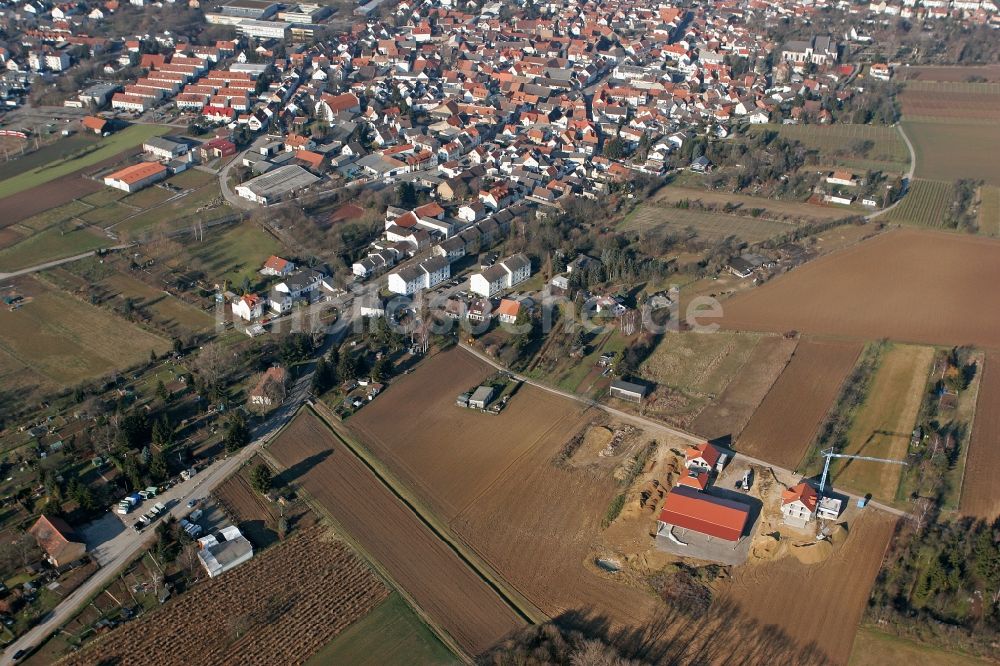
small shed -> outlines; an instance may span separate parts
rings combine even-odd
[[[611,396],[617,398],[631,402],[637,403],[641,403],[648,393],[648,387],[640,384],[623,380],[616,380],[611,383],[609,390]]]
[[[491,386],[479,386],[472,394],[469,400],[469,406],[473,408],[485,409],[494,396],[494,388]]]

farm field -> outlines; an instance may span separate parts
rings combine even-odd
[[[1000,185],[1000,163],[995,156],[1000,153],[1000,125],[966,123],[960,119],[947,122],[925,122],[920,119],[907,116],[903,126],[914,147],[916,158],[915,178],[953,182],[959,179],[983,180],[990,185]],[[1000,96],[994,96],[989,104],[989,118],[995,118],[997,106],[1000,102]]]
[[[647,415],[662,418],[686,427],[707,404],[719,396],[746,363],[760,339],[760,335],[725,332],[720,331],[714,333],[680,332],[664,334],[660,342],[639,368],[638,375],[658,385],[643,410]]]
[[[756,134],[765,131],[774,131],[787,140],[797,140],[807,148],[819,151],[821,160],[855,169],[879,168],[902,173],[908,169],[910,156],[905,144],[895,127],[883,125],[858,125],[837,123],[830,125],[784,125],[772,124],[753,126],[751,131]],[[868,140],[874,144],[864,155],[856,154],[855,145]]]
[[[932,227],[942,227],[950,205],[954,198],[954,186],[949,182],[930,180],[915,179],[911,182],[909,190],[897,206],[883,215],[879,216],[878,220],[893,223],[901,223]]]
[[[761,624],[782,631],[785,637],[803,647],[810,646],[808,657],[803,663],[822,663],[845,664],[849,660],[858,626],[894,526],[895,517],[876,511],[868,511],[857,516],[848,526],[849,537],[827,560],[819,564],[807,565],[791,557],[735,569],[731,581],[720,589],[721,603],[728,601],[740,607],[744,613]],[[739,652],[741,648],[733,645],[732,650]],[[780,646],[780,638],[774,641]]]
[[[64,159],[79,151],[95,147],[100,143],[100,138],[93,134],[81,132],[66,137],[61,137],[50,143],[19,157],[10,156],[14,159],[0,163],[0,181],[16,176],[22,172],[40,168],[51,162]],[[10,137],[4,137],[30,148],[34,146],[34,137],[26,141]]]
[[[844,453],[898,460],[906,458],[911,436],[924,395],[934,353],[933,348],[908,345],[892,345],[883,355],[873,380],[866,403],[856,412]],[[875,498],[891,503],[895,498],[901,474],[900,466],[842,459],[832,461],[830,482],[861,494],[871,493]]]
[[[710,403],[691,424],[692,431],[710,440],[725,438],[736,440],[790,360],[798,344],[797,340],[773,335],[762,337],[739,372],[717,398]]]
[[[916,82],[905,86],[898,96],[903,121],[918,121],[967,124],[981,127],[989,124],[995,116],[995,111],[990,111],[1000,99],[1000,84]]]
[[[523,625],[523,620],[472,568],[398,497],[317,417],[309,412],[299,415],[268,449],[283,471],[280,479],[293,481],[312,497],[415,602],[428,616],[460,646],[470,654],[479,654],[511,631]]]
[[[4,169],[17,169],[0,181],[0,199],[49,182],[87,167],[95,165],[124,151],[140,145],[149,138],[167,133],[170,128],[156,125],[133,125],[105,139],[100,139],[98,144],[82,145],[67,153],[57,142],[31,155],[37,160],[46,160],[35,166],[16,165],[21,160],[15,160],[4,165]]]
[[[113,315],[46,286],[34,278],[21,278],[16,282],[18,293],[32,300],[16,310],[0,309],[0,350],[58,385],[69,385],[147,360],[151,350],[161,354],[171,347],[169,341],[145,331]]]
[[[883,666],[889,663],[904,663],[910,666],[963,666],[982,665],[996,663],[982,660],[973,656],[945,650],[881,632],[864,626],[858,630],[849,662],[849,666]]]
[[[643,204],[630,213],[619,227],[619,230],[643,232],[648,230],[662,228],[669,234],[695,236],[709,242],[718,242],[732,235],[749,243],[757,243],[780,235],[794,229],[796,225],[761,218],[690,209],[679,209],[672,206],[660,204]]]
[[[966,515],[992,520],[1000,516],[1000,488],[996,481],[1000,468],[1000,414],[996,408],[1000,401],[1000,354],[988,353],[984,365],[970,443],[966,462],[959,511]]]
[[[450,520],[475,501],[487,487],[517,459],[541,442],[573,428],[581,409],[576,404],[530,386],[523,386],[499,415],[489,415],[457,406],[455,402],[457,395],[480,383],[494,372],[492,368],[463,350],[455,349],[427,359],[411,373],[397,379],[381,396],[348,420],[349,427],[370,450],[423,498],[446,520]]]
[[[981,202],[978,221],[979,233],[994,237],[1000,236],[1000,187],[983,185],[980,189],[980,196]]]
[[[966,82],[970,76],[982,78],[992,82],[1000,82],[1000,65],[966,66],[931,66],[915,66],[898,68],[896,75],[903,81],[933,81],[946,82],[951,81]]]
[[[755,209],[760,209],[783,221],[799,223],[811,220],[834,220],[848,217],[849,211],[833,206],[821,206],[803,202],[774,200],[741,194],[670,185],[659,189],[654,202],[671,204],[678,201],[687,200],[694,202],[699,201],[706,205],[722,207],[728,204],[737,206],[736,212],[749,212]]]
[[[737,452],[764,459],[789,469],[796,469],[806,453],[820,424],[840,392],[842,383],[855,364],[862,347],[861,343],[804,339],[799,343],[787,365],[763,400],[745,428],[735,442]]]
[[[97,639],[65,658],[63,664],[126,663],[189,664],[227,661],[234,654],[239,654],[241,664],[300,663],[387,598],[390,592],[356,554],[324,528],[317,527],[297,534],[221,577],[205,581],[166,605]]]
[[[613,499],[621,490],[609,470],[554,463],[575,431],[564,432],[541,441],[514,463],[450,524],[452,529],[526,598],[551,617],[593,614],[612,627],[637,630],[654,622],[662,605],[649,593],[601,573],[595,564],[595,542],[602,529],[602,522]],[[603,459],[604,464],[623,465],[639,447],[649,441],[637,434],[631,449]],[[661,440],[660,447],[681,446],[679,442]],[[529,400],[529,395],[519,394],[512,402]],[[578,420],[576,433],[585,425]],[[639,548],[649,547],[647,540]]]
[[[765,284],[723,301],[725,315],[719,322],[728,329],[782,332],[791,330],[872,340],[886,337],[895,341],[947,345],[969,344],[990,349],[1000,349],[1000,294],[983,287],[1000,281],[1000,241],[930,230],[898,229],[808,263]]]
[[[408,663],[426,665],[440,665],[460,663],[407,604],[399,593],[392,593],[389,598],[311,657],[305,666],[327,666],[331,664],[395,664]]]
[[[30,236],[11,246],[0,250],[0,272],[10,272],[58,259],[73,256],[115,244],[114,241],[90,228],[77,223],[68,222],[58,224],[50,228]]]
[[[266,547],[277,541],[278,536],[276,530],[279,515],[276,507],[267,501],[261,493],[253,489],[248,478],[251,470],[263,461],[255,456],[224,482],[215,488],[210,494],[229,519],[233,521],[256,548]]]
[[[102,184],[83,175],[88,169],[80,170],[40,185],[0,199],[0,227],[14,224],[44,212],[52,208],[73,202],[77,198],[93,194],[103,189]],[[114,156],[101,164],[111,164],[117,162],[122,156]],[[94,170],[101,165],[93,165]]]

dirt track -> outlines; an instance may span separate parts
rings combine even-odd
[[[992,520],[1000,516],[1000,487],[996,481],[1000,468],[1000,410],[996,409],[1000,403],[1000,354],[988,354],[984,366],[973,429],[965,470],[960,507],[961,514]]]
[[[721,324],[728,329],[781,332],[792,331],[874,340],[886,337],[898,341],[950,345],[970,344],[1000,350],[1000,291],[987,287],[1000,282],[1000,241],[929,230],[898,229],[810,262],[758,288],[751,289],[723,302],[724,314]]]
[[[443,541],[439,538],[400,500],[340,441],[311,413],[302,413],[268,450],[286,470],[282,477],[295,481],[330,513],[334,518],[389,574],[416,602],[424,612],[470,654],[478,654],[525,622]]]
[[[821,422],[831,407],[862,348],[861,343],[822,341],[804,339],[798,345],[789,363],[766,396],[736,442],[736,451],[767,460],[793,470],[799,465]]]

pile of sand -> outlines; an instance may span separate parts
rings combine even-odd
[[[754,559],[765,560],[774,559],[778,553],[781,545],[780,541],[771,535],[762,535],[754,544],[751,550],[751,555]]]
[[[585,434],[582,449],[590,453],[602,452],[610,443],[613,437],[613,433],[611,429],[603,426],[590,426]]]
[[[800,545],[796,545],[791,548],[791,552],[798,560],[804,564],[817,564],[829,558],[834,549],[833,545],[828,541],[824,540],[820,540],[813,543],[809,543]]]
[[[838,546],[847,540],[848,535],[848,531],[846,523],[839,523],[832,527],[828,539],[833,545]]]

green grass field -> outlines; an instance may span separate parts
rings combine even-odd
[[[398,593],[393,593],[389,598],[322,648],[306,662],[307,666],[325,666],[329,664],[416,664],[427,665],[460,663],[455,657],[406,603]]]
[[[63,222],[90,210],[92,207],[79,201],[72,201],[63,205],[45,211],[20,222],[19,224],[35,232],[42,231],[58,223]]]
[[[207,222],[231,215],[234,211],[223,199],[217,184],[213,184],[194,191],[161,206],[147,210],[132,217],[114,228],[116,232],[134,237],[143,235],[161,228],[173,229],[189,228],[196,221]]]
[[[856,412],[848,436],[850,440],[843,453],[896,460],[905,459],[927,382],[934,353],[933,348],[908,345],[891,345],[884,353],[872,381],[871,389],[864,404]],[[853,490],[860,494],[872,493],[878,499],[891,502],[895,498],[902,470],[900,466],[851,460],[836,460],[831,467],[831,483]]]
[[[10,272],[58,259],[72,256],[114,244],[112,240],[86,227],[77,227],[71,223],[55,225],[45,230],[28,237],[12,246],[0,250],[0,272]]]
[[[907,664],[907,666],[971,666],[979,664],[995,663],[964,654],[945,650],[888,634],[863,626],[858,630],[848,666],[883,666],[887,664]]]
[[[214,280],[218,281],[227,280],[231,286],[238,288],[246,277],[254,285],[261,279],[258,271],[268,256],[282,252],[283,248],[274,238],[256,226],[247,222],[207,230],[204,241],[185,240],[185,250],[178,256],[171,259],[172,263],[182,270],[190,268],[202,270]]]
[[[899,205],[877,219],[881,221],[936,227],[941,226],[953,197],[953,185],[949,182],[936,181],[915,179],[910,185],[910,189],[905,195]]]
[[[994,123],[988,125],[964,122],[954,119],[950,122],[931,122],[908,120],[903,123],[905,131],[913,144],[916,155],[916,178],[953,182],[960,179],[982,180],[989,184],[1000,186],[1000,124]]]
[[[982,186],[980,189],[981,204],[979,214],[979,229],[980,233],[991,236],[1000,236],[1000,187],[992,186]]]
[[[214,318],[205,312],[153,287],[122,273],[117,273],[100,282],[101,286],[122,298],[133,298],[141,308],[148,309],[159,325],[170,327],[173,335],[202,331],[210,328],[214,323]]]
[[[819,151],[822,161],[839,166],[862,170],[886,170],[902,173],[908,169],[910,156],[904,141],[895,127],[880,125],[861,125],[843,124],[821,125],[768,125],[753,126],[750,132],[759,133],[766,130],[775,131],[785,139],[798,141],[808,148]],[[874,145],[864,154],[855,153],[852,145],[862,141],[871,141]]]
[[[685,235],[695,235],[704,240],[711,242],[719,241],[732,235],[751,244],[769,239],[794,229],[793,224],[760,218],[719,213],[693,209],[681,209],[665,204],[646,204],[638,207],[627,216],[619,226],[619,230],[643,232],[655,228],[663,227],[670,233]]]
[[[26,169],[24,165],[17,166],[18,171],[0,182],[0,199],[48,182],[110,158],[125,150],[140,145],[149,138],[167,133],[170,128],[156,125],[134,125],[105,139],[100,139],[99,144],[89,143],[76,147],[74,152],[68,154],[55,152],[66,150],[61,147],[45,153],[42,157],[48,157],[48,162]],[[16,160],[4,166],[16,165],[21,160]],[[58,142],[52,146],[60,146]],[[96,149],[90,150],[96,145]]]
[[[16,310],[0,309],[0,350],[57,384],[65,386],[105,374],[117,368],[127,367],[147,359],[151,350],[161,354],[170,349],[170,343],[165,339],[147,332],[112,314],[59,291],[51,289],[38,280],[30,278],[20,280],[18,292],[32,299]]]
[[[68,137],[60,137],[53,142],[23,156],[14,158],[15,153],[11,153],[12,159],[0,164],[0,180],[12,178],[23,172],[33,170],[55,161],[61,160],[70,155],[100,144],[100,138],[91,134],[78,133]],[[24,143],[27,147],[33,146],[33,138]]]

